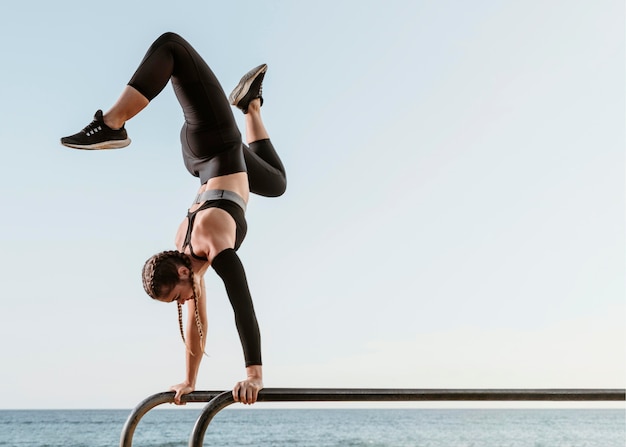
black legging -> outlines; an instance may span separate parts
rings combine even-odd
[[[191,175],[199,177],[202,183],[213,177],[239,172],[247,172],[251,192],[261,195],[274,197],[283,194],[286,188],[286,178],[284,166],[268,138],[251,143],[249,148],[242,143],[240,132],[225,94],[217,78],[203,59],[188,42],[175,33],[165,33],[153,43],[128,84],[137,90],[150,101],[159,94],[171,79],[174,91],[183,110],[185,122],[181,131],[181,139],[184,162]]]

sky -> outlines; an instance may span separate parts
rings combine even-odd
[[[183,167],[178,137],[183,115],[169,86],[139,115],[126,124],[132,144],[122,150],[91,152],[62,148],[58,138],[75,133],[91,121],[94,111],[111,107],[153,40],[166,30],[180,33],[201,53],[229,92],[248,69],[267,62],[262,112],[268,131],[287,168],[288,190],[281,198],[252,197],[246,214],[250,231],[238,254],[245,265],[262,333],[265,386],[315,388],[618,388],[626,387],[625,40],[624,2],[615,0],[440,1],[410,0],[230,1],[132,2],[113,0],[97,7],[78,0],[12,2],[0,15],[0,152],[0,285],[0,408],[128,408],[184,379],[184,347],[178,333],[176,307],[151,300],[143,291],[139,274],[147,257],[173,246],[174,235],[200,184]],[[227,390],[244,377],[243,357],[228,300],[216,274],[207,274],[209,340],[196,387],[200,390]],[[243,133],[244,115],[235,113]]]

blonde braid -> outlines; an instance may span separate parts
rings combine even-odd
[[[196,324],[201,340],[205,339],[204,338],[203,330],[199,315],[199,313],[197,309],[198,305],[198,302],[196,297],[194,297],[195,307],[195,316]]]
[[[199,314],[198,307],[198,293],[195,281],[193,275],[193,271],[191,276],[193,283],[192,281],[193,286],[194,314],[197,329],[200,336],[202,342],[204,338],[204,333]]]
[[[180,334],[185,346],[187,346],[185,337],[184,333],[183,316],[182,306],[181,304],[177,302],[178,317]]]

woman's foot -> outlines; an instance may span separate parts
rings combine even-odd
[[[94,116],[94,120],[80,132],[70,136],[61,138],[61,144],[68,147],[73,148],[89,150],[114,149],[128,146],[131,142],[123,125],[120,129],[112,129],[104,123],[102,110],[98,110]]]
[[[248,108],[252,100],[259,98],[261,106],[263,104],[262,91],[262,84],[267,68],[267,64],[263,64],[251,70],[243,76],[239,83],[231,93],[229,97],[230,104],[235,106],[242,110],[244,114],[248,113]]]

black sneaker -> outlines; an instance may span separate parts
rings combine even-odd
[[[98,110],[94,116],[94,120],[80,132],[70,136],[61,138],[61,144],[68,147],[73,148],[90,150],[123,148],[129,145],[131,141],[128,137],[124,126],[117,130],[111,129],[104,123],[102,110]]]
[[[251,101],[257,98],[261,99],[261,105],[263,104],[262,91],[262,84],[267,68],[267,64],[263,64],[251,70],[243,76],[239,83],[231,93],[229,97],[230,104],[235,106],[242,110],[245,115],[248,111],[248,107]]]

